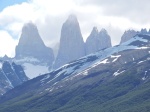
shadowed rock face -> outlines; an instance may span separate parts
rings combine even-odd
[[[55,62],[54,68],[57,68],[66,63],[72,61],[81,57],[85,55],[85,48],[83,39],[81,33],[78,21],[77,20],[76,16],[72,15],[69,16],[69,17],[63,25],[61,30],[61,34],[60,43],[58,54]]]
[[[111,47],[112,45],[111,46],[111,41],[110,37],[105,29],[102,29],[99,33],[96,27],[94,27],[91,33],[87,39],[86,42],[86,53],[87,55],[91,53],[97,52],[99,50]]]
[[[8,61],[4,61],[0,60],[0,95],[2,95],[7,91],[13,88],[14,87],[19,85],[28,80],[28,78],[25,73],[21,65],[18,65],[13,62],[14,63],[9,63]]]
[[[47,62],[51,65],[54,59],[54,57],[53,52],[51,48],[46,47],[39,34],[37,27],[32,23],[28,23],[23,26],[21,36],[18,44],[16,48],[16,54],[15,58],[18,59],[20,59],[26,57],[30,57],[37,58],[37,59],[42,61]]]

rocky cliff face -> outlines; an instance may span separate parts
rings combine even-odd
[[[28,78],[25,73],[21,65],[18,65],[14,63],[10,63],[7,61],[0,61],[0,93],[1,95],[5,93],[7,91],[19,85],[28,80]]]
[[[134,30],[128,30],[126,31],[125,31],[121,38],[120,44],[125,42],[129,40],[137,34],[139,33]]]
[[[16,54],[15,58],[18,59],[20,59],[26,57],[30,57],[35,58],[41,61],[47,62],[51,65],[54,59],[54,57],[52,49],[49,48],[45,46],[45,45],[38,32],[38,30],[36,26],[32,23],[28,23],[23,26],[21,36],[18,44],[16,48]]]
[[[76,16],[72,15],[69,16],[69,17],[63,25],[61,30],[61,34],[60,43],[58,54],[56,59],[55,62],[54,68],[57,68],[69,62],[79,58],[85,55],[85,48],[83,39],[81,33],[78,21],[77,20]]]
[[[107,48],[113,46],[111,45],[111,41],[110,37],[105,29],[102,29],[99,33],[96,27],[94,27],[90,35],[87,39],[85,44],[86,46],[86,55],[90,54],[91,53],[97,52],[99,50]]]
[[[19,42],[16,48],[16,55],[13,61],[24,66],[26,74],[29,78],[33,78],[41,74],[48,73],[52,66],[52,64],[54,60],[54,55],[52,49],[45,46],[45,45],[39,34],[37,27],[32,23],[28,23],[23,26],[21,36],[19,40]]]

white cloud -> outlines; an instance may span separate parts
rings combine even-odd
[[[21,28],[25,22],[31,21],[36,24],[39,30],[39,32],[46,45],[49,46],[54,47],[56,43],[58,43],[60,37],[61,27],[63,23],[67,18],[68,15],[72,13],[76,14],[78,18],[80,25],[82,33],[85,41],[91,31],[93,26],[97,26],[100,31],[101,28],[105,28],[108,32],[112,38],[113,45],[119,43],[121,35],[123,34],[124,30],[129,29],[135,29],[139,30],[142,26],[148,28],[150,24],[147,21],[149,16],[147,12],[148,12],[149,6],[147,2],[149,2],[148,0],[144,0],[146,1],[146,5],[142,8],[141,4],[143,3],[138,4],[138,2],[135,3],[134,1],[130,2],[129,0],[125,2],[125,1],[112,2],[111,0],[107,1],[108,2],[101,0],[92,0],[94,1],[88,0],[34,0],[30,0],[27,2],[7,7],[1,12],[0,13],[0,27],[3,31],[4,30],[13,36],[13,38],[18,39],[21,31]],[[136,8],[140,7],[140,9]],[[139,14],[141,15],[143,16],[139,16]]]
[[[17,43],[17,40],[15,40],[5,31],[0,30],[0,56],[4,56],[6,53],[6,55],[11,57],[15,55],[14,53],[15,51],[15,47]]]

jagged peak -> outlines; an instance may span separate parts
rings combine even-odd
[[[37,30],[37,27],[34,23],[30,21],[30,22],[24,24],[22,28],[22,32],[27,31],[33,29]]]
[[[148,33],[146,28],[142,28],[141,31],[141,33]]]
[[[97,27],[93,27],[91,34],[97,34],[98,32],[98,31]]]
[[[36,25],[31,21],[30,21],[26,23],[25,23],[23,27],[35,27],[36,29]]]
[[[44,44],[43,41],[40,36],[38,30],[37,26],[32,22],[31,21],[29,22],[24,24],[24,27],[23,25],[22,30],[20,38],[19,43],[21,42],[22,43],[27,43],[29,38],[35,39],[37,41],[42,43],[40,44]]]
[[[76,15],[72,14],[70,14],[67,20],[67,22],[72,23],[76,23],[78,21]]]
[[[103,32],[107,32],[106,29],[102,28],[101,31]]]
[[[5,53],[4,57],[2,57],[2,60],[6,61],[10,59]]]
[[[5,54],[3,58],[10,58]]]
[[[96,26],[94,26],[92,31],[98,32],[98,30]]]
[[[138,32],[132,29],[127,29],[129,30],[125,30],[124,34],[133,33]]]
[[[93,38],[97,38],[98,32],[99,34],[97,27],[94,26],[90,34],[87,39],[92,37]],[[87,40],[86,39],[86,41],[87,41]]]
[[[107,34],[106,28],[105,30],[103,27],[99,33]]]
[[[133,37],[137,34],[138,34],[138,32],[132,29],[127,29],[129,30],[125,30],[125,31],[121,37],[121,39],[120,44],[125,42],[132,38]]]

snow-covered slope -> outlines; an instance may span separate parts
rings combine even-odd
[[[24,71],[26,74],[30,79],[34,78],[42,74],[49,73],[50,71],[50,66],[46,63],[44,63],[40,60],[36,58],[32,57],[24,57],[26,58],[18,59],[13,59],[14,62],[22,65],[24,69]]]
[[[66,81],[70,80],[70,81],[78,77],[83,77],[86,75],[88,75],[88,72],[92,69],[98,67],[96,66],[105,65],[112,65],[113,63],[116,64],[125,64],[129,62],[131,62],[145,56],[146,55],[150,53],[147,51],[142,51],[144,50],[148,50],[150,47],[150,35],[145,35],[139,34],[128,41],[120,45],[116,46],[106,49],[100,51],[89,55],[72,62],[69,63],[61,67],[47,75],[42,79],[41,80],[41,84],[43,85],[49,83],[56,85],[57,83]],[[119,69],[118,71],[114,71],[114,76],[116,76],[124,72],[124,70],[120,71]],[[47,90],[50,90],[54,87],[52,87]],[[132,51],[130,54],[128,53],[131,51]],[[141,54],[138,53],[140,52]],[[118,61],[119,59],[119,63]],[[103,68],[102,66],[101,68]],[[135,52],[137,53],[134,53]]]
[[[24,70],[24,71],[27,75],[28,73],[28,77],[29,75],[31,80],[33,78],[38,76],[36,75],[40,75],[45,74],[50,72],[49,69],[49,67],[47,66],[42,65],[44,66],[40,65],[37,65],[36,63],[36,65],[29,63],[25,63],[23,64]]]
[[[144,34],[142,35],[147,34],[145,35],[150,34],[150,31],[146,31],[148,30],[145,28],[143,29],[140,30],[142,31],[129,30],[125,31],[121,38],[120,44],[121,44],[129,40],[133,37],[137,35],[138,34]]]

